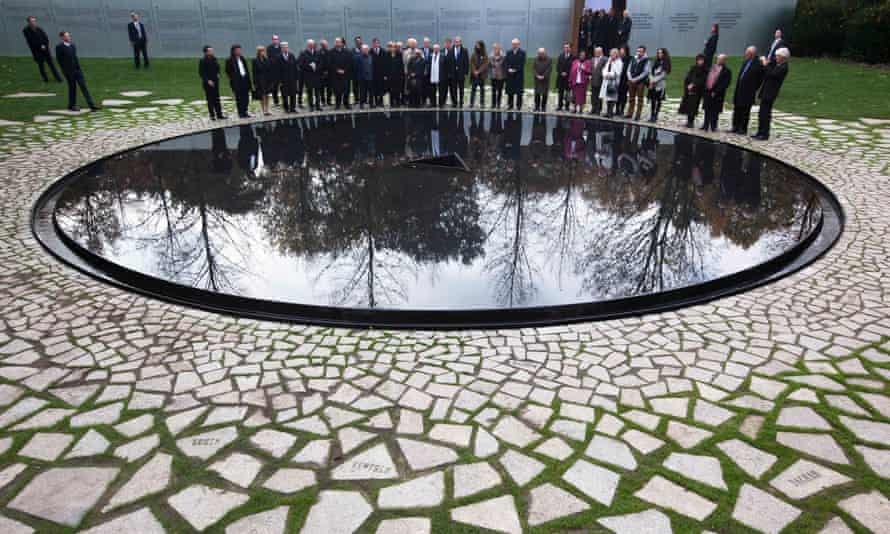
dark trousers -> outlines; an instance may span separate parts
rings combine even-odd
[[[304,83],[302,79],[298,79],[296,82],[296,102],[298,107],[301,108],[303,107],[303,97]]]
[[[76,107],[76,102],[77,86],[79,86],[89,107],[96,107],[86,85],[84,77],[81,71],[70,74],[66,74],[66,79],[68,86],[68,109]]]
[[[384,79],[376,79],[371,82],[373,102],[373,104],[379,107],[383,107],[383,97],[385,92]]]
[[[232,89],[236,102],[236,106],[239,117],[246,117],[248,113],[249,98],[250,98],[248,85],[241,83],[237,84],[233,84]]]
[[[313,109],[320,109],[322,101],[322,94],[321,87],[317,86],[312,87],[308,85],[304,88],[307,95],[307,104],[310,110]]]
[[[356,77],[352,81],[352,97],[354,103],[360,103],[360,82]]]
[[[761,101],[759,110],[758,125],[758,134],[769,137],[771,128],[772,112],[774,104],[774,101],[770,100],[771,101]]]
[[[324,78],[322,81],[322,96],[324,101],[327,105],[331,105],[334,97],[334,92],[329,78]]]
[[[546,106],[549,94],[549,90],[545,89],[546,90],[540,91],[536,90],[534,95],[535,101],[535,111],[546,111]]]
[[[203,84],[209,115],[211,119],[223,117],[220,99],[218,84],[218,83],[212,87],[205,83]]]
[[[280,80],[276,79],[272,83],[272,87],[271,91],[273,103],[277,106],[279,103],[279,85],[281,85]],[[282,86],[282,95],[284,91]],[[287,109],[286,107],[285,105],[285,109]]]
[[[521,92],[517,93],[507,93],[508,109],[509,109],[514,107],[514,101],[515,103],[515,108],[518,110],[522,108],[522,93]]]
[[[281,87],[281,96],[282,108],[287,112],[296,112],[296,81],[290,81],[288,82],[282,82]]]
[[[558,109],[561,110],[564,108],[569,109],[571,98],[571,90],[567,87],[558,86],[557,90],[558,92]]]
[[[750,121],[751,105],[736,105],[733,110],[732,123],[732,128],[735,132],[744,134],[747,133],[748,127]]]
[[[476,78],[471,78],[470,106],[472,108],[475,104],[475,99],[477,90],[478,88],[479,94],[480,107],[485,107],[485,83],[484,79]]]
[[[49,81],[46,74],[44,64],[48,65],[56,81],[61,82],[61,78],[54,64],[52,57],[49,53],[37,55],[34,59],[38,66],[42,78],[45,83]]]
[[[493,79],[492,82],[492,106],[495,108],[500,108],[502,103],[503,92],[505,81]]]
[[[372,88],[372,80],[358,80],[359,88],[359,98],[360,106],[362,107],[366,104],[370,103],[371,108],[375,106]]]
[[[403,95],[401,84],[395,84],[395,86],[390,87],[389,92],[389,100],[390,106],[397,107],[403,105],[404,101],[404,93]]]
[[[591,113],[597,115],[602,114],[602,108],[603,102],[601,98],[600,99],[601,84],[595,86],[591,85]]]
[[[720,103],[716,101],[708,96],[704,97],[704,123],[702,128],[707,130],[716,131],[719,118],[719,111]]]
[[[342,105],[349,109],[348,82],[344,82],[346,83],[345,87],[341,90],[334,90],[335,104],[336,109],[340,109]]]
[[[431,82],[425,85],[426,93],[430,108],[431,107],[438,107],[440,100],[440,93],[442,96],[442,100],[444,103],[444,93],[445,95],[444,87],[441,87],[441,83],[433,83]]]
[[[617,100],[616,105],[616,113],[623,114],[627,103],[628,93],[628,86],[625,84],[620,84],[618,88]]]
[[[449,90],[451,101],[453,106],[463,106],[465,83],[465,78],[457,78],[455,79],[449,80]]]
[[[132,42],[133,49],[134,53],[134,61],[136,69],[140,68],[140,53],[144,63],[145,67],[148,68],[149,66],[149,59],[147,55],[147,44],[144,39]]]

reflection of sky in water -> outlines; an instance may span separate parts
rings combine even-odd
[[[443,239],[447,258],[418,260],[381,242],[384,235],[397,235],[413,251],[417,244],[392,228],[426,204],[425,181],[419,191],[387,163],[374,172],[375,189],[366,196],[388,201],[388,205],[359,206],[366,195],[348,196],[349,204],[334,206],[312,226],[322,229],[321,248],[305,254],[277,246],[291,236],[269,235],[270,205],[287,201],[281,189],[297,180],[299,161],[282,172],[280,152],[271,156],[270,138],[284,144],[285,154],[304,153],[295,149],[294,130],[251,130],[259,137],[252,153],[244,154],[238,127],[225,130],[225,147],[209,134],[189,136],[151,146],[124,157],[102,186],[75,184],[56,213],[60,226],[79,243],[130,269],[184,284],[266,299],[324,305],[391,307],[409,309],[479,308],[556,305],[619,297],[690,285],[750,268],[778,254],[797,240],[807,182],[791,169],[767,160],[755,175],[750,174],[757,157],[745,156],[741,180],[760,180],[758,209],[745,205],[744,194],[730,192],[715,205],[725,189],[733,148],[693,147],[683,154],[672,133],[639,128],[636,133],[603,123],[547,118],[545,133],[526,116],[522,124],[520,161],[502,139],[491,133],[491,115],[485,115],[484,129],[471,130],[467,113],[463,127],[439,123],[435,137],[428,122],[402,124],[404,136],[425,140],[407,149],[400,143],[376,143],[387,158],[458,151],[477,175],[443,188],[432,202],[467,202],[472,221],[430,215],[429,225],[478,225],[478,253],[463,264],[450,237],[465,239],[474,233],[423,226],[423,231]],[[160,197],[124,170],[131,163],[152,169],[142,181],[159,178],[184,190],[167,191],[167,207],[172,213],[173,236],[161,211]],[[108,218],[121,228],[119,235],[107,232],[92,240],[85,237],[86,205],[105,200]],[[307,181],[319,204],[338,199],[332,188],[362,189],[353,177],[325,176]],[[260,191],[265,200],[247,211],[227,212],[224,200],[229,187]],[[307,146],[305,163],[313,172],[345,157],[346,167],[365,164],[346,152],[313,152]],[[316,135],[333,147],[361,125],[351,124],[333,134],[331,124],[301,128],[303,139]],[[752,224],[751,239],[741,244],[714,229],[714,217],[738,217],[721,225]],[[377,245],[372,271],[361,216],[368,208],[386,229],[373,232]],[[659,168],[650,176],[639,175],[639,163],[644,157],[654,158]],[[211,170],[211,153],[230,155],[230,168]],[[346,151],[368,154],[368,139],[350,139]],[[215,201],[201,207],[194,191],[196,179]],[[776,221],[758,211],[782,204],[785,220]],[[708,184],[690,185],[690,179],[701,180],[703,162],[713,164]],[[485,152],[474,153],[474,136],[496,143]],[[173,172],[169,157],[187,158],[195,163]],[[375,133],[387,120],[377,116],[362,125]],[[347,232],[329,228],[342,220],[360,221]],[[618,175],[621,155],[632,175]],[[657,262],[656,273],[643,276],[648,261]],[[457,137],[456,146],[431,147],[430,140],[449,143]],[[170,268],[187,257],[188,268]],[[238,167],[243,158],[254,173]],[[584,147],[575,154],[565,146]],[[660,238],[667,244],[652,246]]]

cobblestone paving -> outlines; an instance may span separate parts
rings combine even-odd
[[[153,102],[151,95],[129,95],[112,104],[110,111],[0,128],[0,443],[0,532],[288,532],[320,533],[527,532],[890,532],[890,216],[887,211],[890,164],[890,125],[885,121],[833,122],[779,114],[775,139],[762,145],[720,133],[712,136],[754,148],[804,169],[834,189],[847,213],[846,233],[825,258],[795,275],[745,294],[674,312],[624,320],[535,329],[435,333],[324,328],[238,319],[178,307],[121,292],[69,270],[42,251],[29,230],[30,205],[50,182],[91,160],[139,144],[216,125],[203,119],[203,103]],[[667,112],[662,122],[669,128],[680,120]]]

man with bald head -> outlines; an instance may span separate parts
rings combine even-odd
[[[755,46],[750,46],[746,49],[744,59],[736,83],[733,100],[732,133],[741,134],[747,134],[751,109],[756,99],[756,95],[763,81],[763,66],[757,55],[757,50]]]
[[[524,68],[526,60],[526,52],[520,48],[520,42],[518,38],[514,38],[511,42],[511,50],[507,53],[504,61],[504,65],[506,74],[506,91],[508,98],[508,110],[513,110],[515,105],[515,110],[521,110],[522,104],[522,97],[524,89]]]
[[[717,58],[716,62],[711,68],[706,79],[704,95],[704,108],[705,114],[704,123],[701,129],[707,131],[716,131],[720,112],[722,112],[725,99],[726,92],[731,82],[732,77],[730,69],[726,65],[727,56],[721,53]]]
[[[534,110],[542,112],[546,111],[546,107],[548,96],[553,63],[552,59],[547,54],[544,47],[538,49],[533,65],[534,83],[534,101],[535,103]]]

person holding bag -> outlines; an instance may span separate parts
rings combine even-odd
[[[702,53],[696,56],[695,64],[690,69],[684,81],[684,94],[678,112],[687,116],[686,128],[692,128],[699,108],[708,74],[708,68],[706,65],[706,58]]]
[[[623,63],[619,56],[619,52],[617,48],[610,49],[610,56],[602,70],[603,81],[600,92],[600,98],[606,105],[607,111],[605,117],[610,118],[614,117],[616,103],[618,102],[619,85],[623,72]]]

